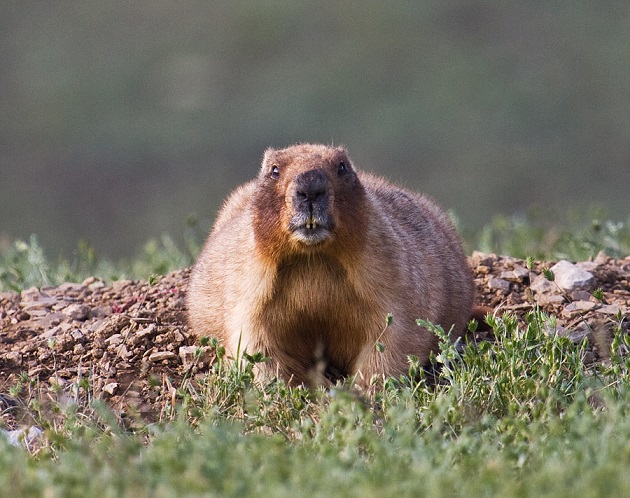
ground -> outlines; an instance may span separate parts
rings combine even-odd
[[[108,285],[96,278],[49,288],[32,288],[19,293],[0,293],[0,409],[26,403],[33,392],[65,393],[68,397],[80,390],[93,398],[105,400],[120,417],[140,417],[144,420],[159,420],[165,409],[175,403],[176,391],[183,379],[203,375],[214,361],[213,348],[199,344],[199,340],[191,335],[185,319],[185,294],[190,270],[184,269],[150,281],[118,281]],[[524,260],[487,254],[475,253],[470,259],[477,287],[477,302],[499,316],[505,312],[512,312],[521,318],[536,305],[558,319],[550,333],[566,334],[577,342],[586,337],[589,342],[586,361],[607,361],[614,327],[620,323],[623,331],[628,334],[628,311],[630,307],[630,258],[615,260],[600,254],[594,261],[579,263],[579,267],[590,272],[594,278],[591,282],[571,290],[563,290],[543,277],[543,269],[554,265],[548,262],[533,262],[529,271]],[[9,410],[5,410],[2,421],[6,426],[19,423]],[[470,337],[479,340],[492,340],[491,332],[478,331]]]

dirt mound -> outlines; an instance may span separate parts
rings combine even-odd
[[[129,411],[154,420],[175,396],[175,388],[185,378],[205,373],[214,359],[210,347],[199,347],[189,332],[185,319],[185,295],[189,274],[188,269],[177,271],[153,281],[118,281],[109,286],[97,279],[91,278],[79,284],[69,283],[56,287],[26,290],[20,293],[0,293],[0,405],[10,403],[12,396],[6,396],[14,386],[28,381],[58,391],[76,382],[80,389],[89,389],[92,397],[105,399],[119,415]],[[589,360],[600,361],[608,356],[613,327],[622,319],[622,329],[628,333],[627,315],[630,305],[630,257],[615,261],[600,254],[594,261],[568,265],[593,277],[560,286],[558,273],[554,284],[543,276],[543,269],[552,267],[553,263],[535,262],[530,271],[523,260],[478,253],[471,257],[477,288],[477,302],[500,313],[510,311],[521,317],[536,304],[558,319],[553,333],[567,334],[576,341],[588,336],[591,346]],[[493,339],[486,333],[478,332],[477,339]]]

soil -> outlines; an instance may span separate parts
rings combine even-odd
[[[184,269],[159,278],[155,281],[117,281],[109,285],[95,278],[48,288],[32,288],[19,293],[0,293],[0,410],[15,404],[24,404],[28,389],[16,394],[18,385],[38,386],[39,391],[72,393],[73,385],[97,399],[104,399],[122,418],[128,413],[150,420],[159,419],[164,407],[174,403],[176,389],[184,379],[205,375],[214,360],[213,348],[199,344],[191,334],[185,320],[185,295],[190,269]],[[576,342],[586,337],[589,342],[587,362],[607,361],[614,328],[620,323],[623,331],[628,334],[628,311],[630,307],[630,257],[616,261],[601,254],[594,260],[577,264],[595,277],[586,287],[563,291],[551,282],[541,286],[543,268],[549,268],[553,263],[535,261],[530,271],[523,260],[475,252],[470,259],[476,282],[478,303],[499,316],[510,311],[521,318],[536,305],[557,318],[556,327],[548,332],[567,335]],[[476,340],[493,340],[492,333],[481,329],[473,335]],[[597,299],[592,295],[601,289]]]

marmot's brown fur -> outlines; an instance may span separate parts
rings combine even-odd
[[[311,382],[319,372],[319,382],[357,374],[356,381],[365,386],[373,375],[397,375],[408,371],[408,355],[415,355],[425,364],[437,346],[437,336],[416,324],[418,317],[450,329],[453,325],[452,339],[461,335],[472,312],[473,279],[458,237],[446,215],[428,198],[403,189],[374,176],[355,170],[344,148],[302,144],[279,150],[269,149],[265,153],[258,178],[238,188],[226,201],[194,268],[188,291],[189,322],[195,335],[218,337],[233,356],[241,351],[262,352],[271,359],[259,367],[264,377],[277,375],[292,383]],[[384,331],[387,313],[393,314],[393,323]],[[376,350],[377,341],[384,345],[384,351]]]

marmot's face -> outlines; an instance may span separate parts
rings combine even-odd
[[[310,145],[299,145],[281,150],[268,150],[265,154],[259,179],[260,185],[256,208],[259,213],[259,220],[268,225],[268,230],[281,232],[274,234],[289,241],[296,250],[312,249],[334,241],[343,225],[352,220],[354,210],[361,208],[361,204],[349,207],[353,200],[362,200],[363,190],[350,161],[344,149]]]

